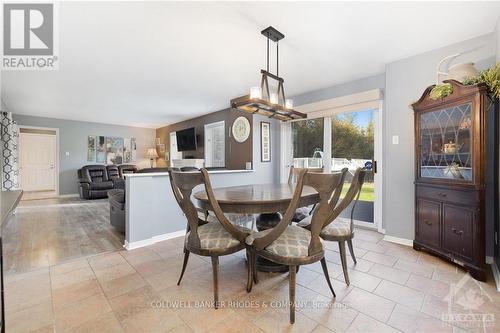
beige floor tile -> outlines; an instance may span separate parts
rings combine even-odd
[[[48,276],[48,272],[44,272],[43,274],[38,274],[26,276],[22,279],[13,280],[6,282],[5,291],[5,312],[16,312],[39,304],[51,301],[51,297],[50,282]]]
[[[177,312],[178,316],[189,326],[196,332],[205,332],[225,321],[229,320],[236,315],[232,309],[228,308],[223,308],[215,309],[209,306],[204,307],[194,307],[182,309],[182,310]]]
[[[432,277],[434,271],[434,267],[423,263],[410,262],[402,259],[400,259],[394,264],[393,268],[399,269],[411,273],[425,277],[430,278]]]
[[[318,272],[308,269],[307,270],[307,266],[304,266],[300,267],[299,272],[297,272],[296,277],[297,284],[304,286],[307,286],[319,276],[323,274],[323,273]]]
[[[53,290],[52,295],[54,308],[57,310],[70,303],[76,302],[97,294],[101,293],[100,287],[96,279],[92,279],[76,283],[59,288]]]
[[[270,333],[285,332],[296,332],[305,333],[312,332],[317,325],[317,323],[300,312],[296,311],[294,324],[290,324],[290,315],[288,307],[284,308],[274,308],[267,312],[262,316],[254,321],[254,324],[259,327],[262,331]]]
[[[72,330],[85,322],[95,319],[106,313],[112,311],[104,295],[101,293],[87,298],[78,302],[73,303],[59,310],[55,314],[56,332],[68,332]]]
[[[375,290],[374,293],[378,295],[386,298],[409,307],[418,311],[421,307],[424,299],[424,293],[389,281],[384,280]]]
[[[311,332],[314,333],[332,333],[335,331],[332,331],[326,328],[326,327],[319,324],[314,328],[315,329]]]
[[[353,270],[352,270],[348,272],[349,276],[349,277],[351,285],[364,289],[371,292],[379,285],[382,280],[379,278],[369,274]],[[340,278],[338,279],[343,279],[343,274]]]
[[[445,314],[449,311],[450,307],[449,302],[442,298],[437,297],[430,295],[426,295],[421,309],[421,312],[434,317],[441,320]]]
[[[159,291],[176,285],[180,275],[180,270],[171,269],[166,271],[153,275],[146,277],[147,282],[156,290]],[[197,278],[195,277],[189,276],[188,272],[186,272],[183,278],[183,282]]]
[[[111,267],[112,266],[122,264],[126,262],[124,258],[121,256],[119,252],[111,252],[113,253],[108,253],[100,255],[95,256],[88,259],[88,261],[91,267],[95,270],[99,270]]]
[[[347,266],[349,270],[354,269],[359,271],[366,272],[373,266],[373,262],[368,261],[357,257],[357,263],[355,264],[351,257],[347,255]],[[332,262],[340,266],[341,264],[340,254],[337,252],[329,251],[325,254],[326,260]],[[340,269],[341,271],[341,266]]]
[[[187,324],[183,324],[176,327],[167,332],[172,333],[192,333],[194,332]]]
[[[93,271],[90,267],[84,267],[61,274],[56,274],[58,275],[51,276],[52,289],[56,289],[60,288],[81,282],[91,280],[96,278]]]
[[[103,290],[105,294],[108,298],[114,297],[128,292],[137,289],[144,287],[146,285],[146,281],[137,273],[126,275],[118,278],[100,283]]]
[[[450,284],[442,282],[412,274],[408,280],[406,284],[407,286],[412,288],[434,296],[443,298],[450,293]]]
[[[94,269],[96,276],[100,283],[107,282],[128,275],[136,273],[136,271],[126,262],[125,262],[103,268]]]
[[[135,333],[138,332],[174,332],[176,328],[181,328],[186,324],[172,311],[161,309],[151,309],[153,308],[138,312],[132,315],[127,317],[120,322],[125,332]]]
[[[137,272],[142,276],[145,277],[161,273],[162,272],[173,269],[172,265],[168,265],[168,261],[163,260],[160,256],[159,259],[151,261],[146,261],[142,262],[132,265]]]
[[[393,282],[404,285],[408,279],[411,273],[401,270],[397,269],[380,264],[374,264],[372,268],[368,272],[368,274],[387,280]]]
[[[74,333],[117,333],[124,332],[120,324],[112,312],[110,312],[98,317],[90,320],[80,325],[71,331]]]
[[[162,305],[157,303],[163,300],[160,296],[156,294],[150,286],[146,286],[141,288],[130,291],[116,297],[108,298],[108,301],[114,313],[118,320],[124,320],[124,319],[140,312],[161,306]]]
[[[50,273],[52,276],[57,275],[64,274],[72,271],[75,270],[88,267],[89,265],[88,261],[84,258],[80,258],[80,259],[73,260],[60,264],[53,266],[50,267]]]
[[[343,332],[348,328],[358,313],[356,310],[349,308],[344,304],[325,297],[321,295],[318,295],[309,303],[304,307],[298,310],[304,315],[322,325],[330,330],[337,332]]]
[[[415,333],[419,332],[423,333],[434,332],[432,333],[445,332],[451,332],[454,330],[442,322],[432,317],[399,304],[395,308],[388,322],[388,324],[404,332],[410,332]]]
[[[390,255],[377,253],[376,252],[368,251],[363,257],[363,259],[376,263],[381,264],[388,266],[393,266],[396,262],[398,259],[395,257]]]
[[[322,295],[326,297],[331,298],[332,296],[331,292],[324,276],[318,276],[311,284],[306,287],[317,292]],[[342,301],[345,296],[355,287],[353,286],[347,286],[343,280],[342,281],[335,279],[330,279],[336,296],[336,301]]]
[[[339,277],[342,273],[342,268],[340,265],[327,260],[327,266],[329,274],[331,278],[335,278]],[[320,262],[319,261],[312,264],[306,265],[300,267],[299,272],[300,274],[300,270],[305,269],[311,270],[322,275],[324,274],[323,271],[322,267]]]
[[[263,332],[261,329],[248,320],[241,316],[237,314],[232,314],[231,316],[211,327],[204,332],[231,333],[259,333]]]
[[[454,270],[456,271],[444,270],[441,268],[436,268],[432,277],[432,279],[451,284],[452,283],[458,283],[467,273],[465,270],[456,268],[458,269]]]
[[[343,299],[342,303],[346,304],[347,306],[385,323],[389,318],[395,305],[395,303],[382,297],[373,294],[357,288],[355,288]]]
[[[368,332],[379,333],[383,332],[385,333],[400,332],[394,328],[374,319],[367,316],[363,314],[359,314],[355,319],[351,325],[345,332],[352,333],[370,333]]]
[[[374,243],[363,241],[359,241],[355,243],[355,247],[361,248],[365,250],[382,254],[386,253],[389,249],[381,243],[374,244]],[[364,257],[363,258],[367,255],[366,254],[362,256]]]
[[[32,307],[21,310],[11,314],[6,313],[5,323],[6,321],[6,332],[13,333],[28,332],[45,329],[53,324],[54,320],[51,301],[46,301]]]

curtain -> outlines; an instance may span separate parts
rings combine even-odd
[[[11,112],[2,111],[0,116],[1,126],[0,138],[2,151],[1,162],[2,171],[1,184],[2,191],[19,189],[19,184],[18,179],[19,175],[18,162],[18,139],[19,137],[17,123],[13,121]]]

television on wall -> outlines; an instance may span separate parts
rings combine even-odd
[[[177,148],[178,151],[192,151],[197,149],[196,140],[196,132],[194,127],[193,127],[191,128],[190,128],[179,131],[176,132]]]

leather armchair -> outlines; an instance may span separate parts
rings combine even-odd
[[[118,167],[120,178],[124,178],[124,175],[130,173],[135,173],[139,170],[138,169],[135,165],[127,165],[123,164],[125,165],[119,165]]]
[[[125,180],[121,177],[119,169],[119,167],[115,165],[107,165],[106,168],[108,176],[108,177],[113,183],[113,189],[125,189]]]
[[[113,181],[109,179],[107,171],[106,166],[102,165],[87,165],[78,170],[79,180],[78,179],[79,187],[79,192],[80,198],[84,199],[88,199],[107,198],[107,190],[113,189],[114,185]]]

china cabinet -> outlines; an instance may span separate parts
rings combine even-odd
[[[454,80],[448,80],[453,89],[452,95],[433,101],[429,96],[433,86],[426,89],[419,101],[412,105],[415,112],[415,159],[416,163],[415,186],[415,232],[414,249],[427,251],[454,262],[466,268],[474,278],[484,281],[486,277],[485,248],[485,231],[486,219],[497,214],[489,212],[497,209],[498,189],[491,189],[492,197],[485,198],[488,184],[493,184],[498,174],[498,143],[497,138],[498,104],[488,93],[485,84],[466,86]]]

